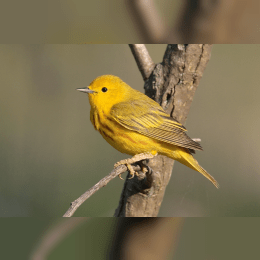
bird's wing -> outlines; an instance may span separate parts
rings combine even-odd
[[[138,132],[144,135],[160,141],[187,148],[197,150],[203,150],[199,143],[196,142],[186,135],[185,131],[186,131],[185,127],[176,120],[168,115],[155,101],[147,100],[132,100],[134,101],[122,102],[117,104],[112,107],[110,113],[114,120],[115,120],[121,125],[130,130]]]

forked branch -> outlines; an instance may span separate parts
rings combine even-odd
[[[210,56],[211,50],[211,45],[203,44],[186,45],[180,44],[169,44],[166,49],[162,63],[154,64],[147,50],[144,45],[138,45],[132,44],[130,47],[138,65],[140,71],[143,76],[145,83],[145,93],[150,97],[157,101],[168,113],[176,118],[180,123],[184,124],[186,120],[192,100]],[[174,160],[163,156],[158,156],[150,160],[147,166],[153,171],[143,174],[139,165],[133,167],[135,171],[139,172],[139,176],[136,176],[132,179],[126,179],[118,207],[115,213],[116,217],[123,217],[135,216],[139,217],[152,216],[157,216],[161,205],[166,187],[170,179]],[[101,188],[114,178],[128,170],[124,164],[116,168],[108,175],[101,180],[77,199],[71,203],[71,206],[63,216],[66,217],[71,217],[80,205]]]

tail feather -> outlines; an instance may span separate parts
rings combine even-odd
[[[209,174],[206,170],[202,168],[194,157],[189,153],[185,151],[180,151],[182,152],[179,152],[181,158],[176,159],[181,163],[194,170],[199,172],[203,175],[209,180],[213,183],[216,188],[219,188],[219,184],[218,183],[214,178],[214,177]]]

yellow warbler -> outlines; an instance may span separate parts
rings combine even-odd
[[[218,183],[210,174],[199,165],[192,155],[195,150],[202,150],[202,146],[187,136],[185,127],[166,113],[160,105],[144,94],[132,88],[124,82],[118,77],[111,75],[103,75],[92,81],[90,85],[86,88],[77,90],[88,93],[89,101],[91,106],[90,119],[96,130],[98,130],[105,140],[111,145],[119,151],[133,156],[133,158],[123,160],[115,164],[115,167],[122,164],[127,166],[132,176],[134,176],[134,171],[130,164],[145,159],[152,158],[158,154],[160,154],[176,160],[192,169],[201,173],[208,179],[218,188]]]

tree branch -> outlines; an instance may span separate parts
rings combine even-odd
[[[33,251],[30,258],[32,260],[43,260],[47,259],[48,256],[55,246],[71,232],[78,226],[83,223],[87,221],[87,218],[75,218],[71,219],[63,220],[61,222],[57,224],[43,235],[42,239]]]
[[[129,46],[131,50],[136,62],[144,80],[148,79],[150,75],[153,70],[155,65],[151,57],[150,56],[148,51],[144,44],[129,44]]]
[[[64,217],[72,217],[76,210],[91,196],[101,188],[107,185],[108,183],[109,182],[117,176],[127,171],[127,167],[125,165],[121,165],[116,168],[108,175],[103,178],[96,184],[91,188],[88,190],[77,199],[75,201],[71,202],[71,206],[70,207],[63,216]],[[141,169],[140,166],[136,165],[137,166],[133,166],[133,168],[135,171],[139,171]]]
[[[184,124],[186,120],[195,91],[198,85],[210,56],[212,46],[204,44],[193,45],[173,44],[169,44],[164,55],[163,62],[156,65],[149,78],[145,82],[144,88],[147,95],[157,101],[169,114],[177,119],[180,123]],[[154,217],[158,214],[164,195],[166,187],[170,179],[174,160],[161,155],[149,160],[148,166],[153,169],[152,174],[148,175],[142,183],[136,177],[130,180],[126,180],[120,199],[119,205],[115,212],[115,217]]]
[[[167,32],[169,31],[166,25],[163,21],[159,16],[155,6],[153,0],[146,1],[140,0],[127,0],[126,3],[129,10],[131,12],[139,32],[141,35],[144,43],[163,43],[164,40]]]

